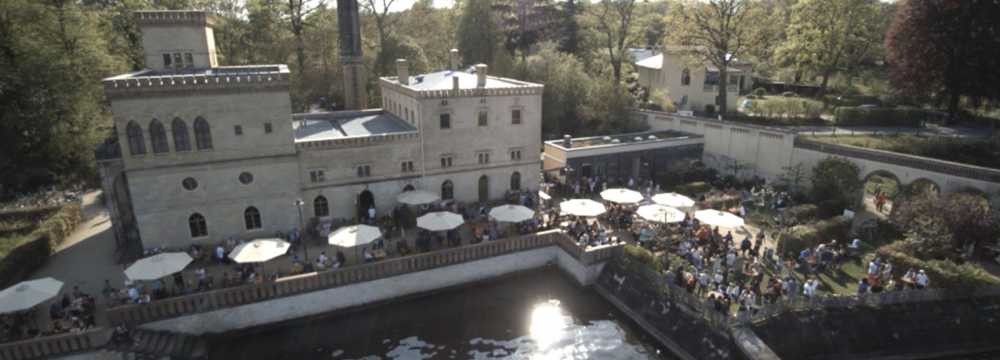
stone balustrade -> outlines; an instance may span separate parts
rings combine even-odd
[[[161,76],[143,76],[141,72],[134,76],[110,78],[103,80],[105,94],[110,98],[117,98],[135,96],[152,92],[161,93],[187,93],[195,91],[227,91],[241,89],[268,90],[287,90],[290,83],[290,77],[287,69],[283,71],[276,65],[272,71],[268,71],[248,69],[246,73],[232,72],[224,72],[217,74],[168,74]]]
[[[20,360],[40,358],[50,358],[62,355],[93,350],[106,344],[111,338],[112,333],[110,329],[98,328],[76,333],[70,333],[52,336],[41,337],[27,340],[0,344],[0,360]]]

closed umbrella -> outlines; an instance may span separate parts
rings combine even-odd
[[[534,216],[535,212],[527,207],[520,205],[503,205],[492,208],[489,213],[490,217],[499,222],[510,222],[515,223],[525,221],[530,219]]]
[[[419,217],[417,220],[418,227],[431,231],[442,231],[451,230],[460,226],[464,223],[464,219],[459,215],[451,212],[443,211],[432,212]]]
[[[340,228],[328,236],[328,244],[347,248],[366,245],[376,240],[382,236],[381,230],[377,227],[366,225],[353,225]]]
[[[397,195],[397,202],[409,205],[419,205],[428,204],[440,200],[440,196],[437,194],[429,191],[421,190],[413,190],[409,191],[405,191]]]
[[[695,202],[690,198],[686,196],[676,193],[660,193],[662,194],[657,194],[652,197],[653,202],[658,204],[676,208],[686,208],[694,206]]]
[[[637,211],[637,214],[644,219],[651,221],[662,223],[675,223],[683,221],[685,214],[681,211],[671,207],[657,204],[640,206]]]
[[[589,199],[574,199],[570,200],[567,200],[560,203],[560,208],[562,212],[570,215],[588,217],[594,217],[603,214],[606,210],[603,204]]]
[[[605,200],[621,204],[634,204],[642,201],[644,198],[642,194],[633,190],[622,188],[613,188],[605,190],[600,193],[601,197]]]
[[[706,210],[700,210],[695,213],[695,218],[705,224],[723,227],[734,228],[744,226],[744,219],[731,213],[712,209],[708,209]]]
[[[8,313],[26,310],[31,308],[58,295],[62,288],[63,283],[50,277],[22,282],[0,292],[0,313]]]
[[[171,253],[163,253],[138,260],[126,269],[125,273],[128,278],[132,280],[156,280],[183,270],[193,259],[187,253],[181,252],[175,252]]]
[[[237,246],[229,255],[230,259],[238,263],[250,263],[265,262],[277,257],[286,254],[290,247],[289,243],[280,239],[257,239]]]

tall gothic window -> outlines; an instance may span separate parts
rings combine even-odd
[[[515,172],[511,175],[510,182],[510,189],[515,191],[520,190],[521,186],[520,185],[521,180],[521,176],[519,172]]]
[[[195,213],[189,216],[189,226],[191,237],[195,238],[199,237],[208,236],[207,228],[207,224],[205,218],[200,213]]]
[[[129,121],[126,128],[126,132],[127,136],[130,153],[133,155],[138,155],[145,154],[146,152],[145,144],[141,127],[133,121]]]
[[[314,215],[317,217],[322,217],[329,216],[329,208],[327,199],[321,195],[314,198]]]
[[[153,119],[149,126],[149,130],[151,146],[153,153],[164,153],[169,152],[169,147],[165,130],[162,124],[157,119]]]
[[[194,122],[194,128],[196,144],[198,150],[203,150],[212,149],[213,147],[210,127],[206,120],[198,116]]]
[[[190,151],[191,147],[189,135],[187,127],[185,122],[179,118],[175,118],[172,123],[172,134],[174,142],[175,151]]]
[[[246,209],[244,213],[246,229],[248,230],[252,230],[261,228],[261,216],[259,210],[256,208],[251,206]]]

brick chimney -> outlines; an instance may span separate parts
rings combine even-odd
[[[449,50],[449,69],[453,71],[457,71],[459,68],[459,50],[454,48]]]
[[[572,136],[568,134],[564,134],[566,135],[563,135],[563,147],[569,149],[567,148],[572,148]]]
[[[477,87],[482,88],[486,86],[488,66],[485,64],[477,64],[475,67],[475,71],[477,75]]]
[[[399,84],[404,85],[409,85],[409,72],[408,63],[406,59],[397,59],[396,62],[397,75]]]

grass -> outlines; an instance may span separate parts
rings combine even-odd
[[[999,138],[987,139],[949,138],[908,134],[893,134],[891,135],[809,136],[808,139],[829,143],[862,147],[890,151],[985,167],[1000,168],[1000,142]]]
[[[768,95],[763,98],[751,98],[751,107],[737,116],[732,116],[729,120],[753,123],[765,125],[828,125],[820,116],[828,114],[827,107],[822,101],[814,99],[801,97],[786,97],[778,95]],[[736,103],[741,104],[746,97],[739,97]]]

